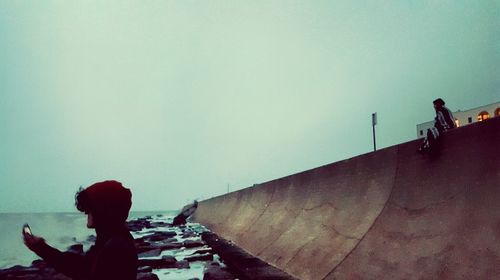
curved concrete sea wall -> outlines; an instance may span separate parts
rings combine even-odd
[[[233,242],[253,255],[300,279],[496,279],[500,274],[500,117],[447,132],[443,138],[443,148],[438,156],[421,155],[416,152],[421,140],[412,141],[275,180],[200,202],[193,220],[203,224],[220,236]]]

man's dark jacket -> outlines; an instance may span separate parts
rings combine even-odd
[[[97,236],[95,245],[89,249],[86,254],[82,255],[70,252],[62,252],[48,245],[44,242],[40,244],[35,248],[35,252],[57,270],[74,279],[91,280],[107,280],[111,279],[130,280],[136,280],[137,268],[137,254],[133,238],[124,224],[123,227],[119,227],[114,229],[105,231],[101,230],[96,230]]]

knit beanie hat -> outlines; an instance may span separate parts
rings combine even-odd
[[[129,212],[132,203],[131,200],[132,195],[130,190],[126,188],[118,181],[111,180],[96,183],[84,189],[81,188],[75,195],[75,204],[78,210],[87,213],[91,212],[98,226],[116,226],[124,223],[128,217]]]

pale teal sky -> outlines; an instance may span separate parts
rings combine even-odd
[[[133,210],[177,209],[192,199],[201,199],[225,193],[228,185],[235,190],[371,151],[371,112],[378,112],[378,147],[386,147],[416,138],[415,124],[433,119],[432,100],[441,96],[452,110],[465,109],[499,101],[500,75],[500,1],[81,1],[0,1],[0,212],[61,211],[73,210],[73,195],[78,187],[107,179],[117,179],[133,190]]]

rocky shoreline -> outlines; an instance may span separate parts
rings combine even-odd
[[[176,279],[197,280],[232,280],[237,278],[230,273],[221,259],[206,242],[202,240],[202,233],[207,231],[200,224],[188,223],[184,225],[173,226],[170,218],[160,215],[156,215],[137,219],[128,222],[128,227],[135,240],[139,256],[138,272],[137,279],[144,280],[171,280]],[[68,280],[71,279],[58,272],[42,260],[34,260],[30,266],[21,266],[17,265],[0,271],[0,280],[11,280],[15,279],[36,280],[54,279],[59,280]],[[71,246],[66,250],[83,254],[83,244],[76,244]],[[89,236],[87,242],[93,242],[96,236]]]

